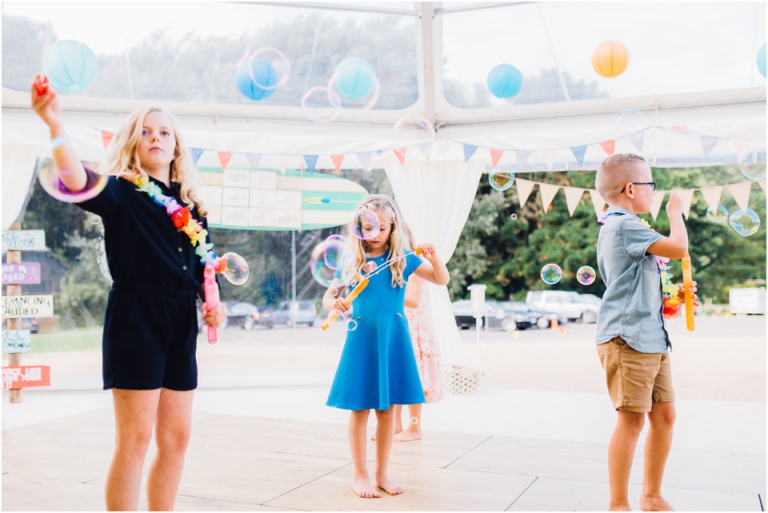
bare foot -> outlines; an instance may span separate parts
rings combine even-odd
[[[397,495],[403,493],[403,490],[401,486],[395,485],[391,482],[387,476],[376,477],[377,487],[391,495]]]
[[[373,487],[369,480],[367,476],[355,477],[353,484],[353,491],[361,498],[380,498],[381,496],[379,492]]]
[[[672,507],[663,497],[659,496],[650,496],[645,494],[641,497],[640,504],[642,511],[675,511]]]
[[[397,434],[394,437],[395,442],[403,442],[421,440],[421,429],[412,429],[410,427],[404,431]]]

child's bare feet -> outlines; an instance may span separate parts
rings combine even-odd
[[[377,476],[376,481],[378,487],[382,490],[391,495],[397,495],[403,493],[402,487],[394,484],[389,480],[388,476],[385,475],[381,476]]]
[[[359,476],[354,478],[353,485],[353,491],[361,498],[379,498],[382,496],[380,494],[370,482],[367,476]]]
[[[659,496],[651,496],[643,494],[640,501],[640,506],[643,511],[675,511],[672,507],[663,497]]]
[[[399,433],[395,434],[394,438],[395,442],[399,442],[414,441],[421,439],[421,431],[417,426],[414,430],[412,426],[403,431]]]

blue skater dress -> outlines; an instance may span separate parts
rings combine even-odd
[[[340,360],[326,405],[349,410],[389,409],[391,404],[417,404],[426,402],[410,338],[409,325],[404,311],[405,285],[392,288],[391,266],[371,278],[367,286],[352,303],[353,310],[351,318],[357,322],[357,329],[348,332]],[[414,254],[408,254],[403,277],[406,281],[424,260]],[[373,260],[380,268],[387,260],[388,254],[366,260]]]

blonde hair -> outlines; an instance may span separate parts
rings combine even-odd
[[[597,171],[595,179],[595,185],[598,192],[609,204],[618,197],[623,186],[627,183],[632,181],[639,166],[647,166],[646,160],[641,156],[633,154],[615,154],[605,159],[600,165]]]
[[[107,153],[105,161],[101,167],[101,171],[106,174],[126,177],[132,179],[141,176],[148,180],[148,174],[141,168],[138,150],[142,136],[144,120],[151,112],[159,112],[168,116],[171,121],[171,126],[175,139],[174,157],[170,165],[170,181],[180,183],[180,197],[185,204],[193,204],[201,216],[207,215],[207,211],[197,194],[195,179],[198,174],[190,153],[183,141],[177,128],[177,124],[173,115],[164,108],[156,106],[147,106],[133,111],[117,131]]]
[[[412,251],[416,248],[416,241],[412,231],[409,227],[405,222],[401,220],[400,226],[403,232],[403,236],[408,243],[408,249]]]
[[[389,246],[389,259],[404,257],[408,242],[404,234],[402,217],[394,200],[385,195],[374,194],[367,197],[358,204],[357,209],[367,209],[391,222],[391,230],[388,242]],[[362,270],[366,262],[366,252],[369,248],[365,240],[360,239],[352,234],[357,221],[354,217],[348,226],[348,237],[353,249],[355,272],[353,280],[358,283],[363,279]],[[406,259],[402,258],[390,266],[392,274],[392,288],[405,285],[404,272],[406,265]]]

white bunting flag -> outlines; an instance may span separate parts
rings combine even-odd
[[[437,148],[438,154],[442,154],[449,150],[452,147],[453,143],[452,141],[442,139],[444,140],[439,140],[437,143]]]
[[[748,208],[748,205],[752,182],[744,182],[733,184],[727,186],[729,190],[740,209],[745,210]]]
[[[687,220],[688,218],[692,202],[694,189],[690,189],[686,190],[676,190],[682,200],[683,206],[683,214]]]
[[[283,174],[284,174],[288,166],[291,157],[288,155],[278,155],[275,157],[279,169],[282,175]]]
[[[429,158],[433,148],[434,142],[430,141],[429,142],[421,143],[419,147],[425,159],[429,160]]]
[[[554,150],[550,150],[545,153],[545,160],[547,165],[548,171],[552,171],[554,163],[554,161],[556,153]]]
[[[720,202],[720,199],[722,194],[723,186],[717,186],[713,187],[703,188],[699,190],[707,203],[708,207],[714,210],[716,209]]]
[[[579,204],[585,190],[580,188],[570,187],[563,187],[564,192],[570,216],[572,216],[576,209]]]
[[[659,212],[665,196],[667,191],[655,191],[654,193],[652,206],[651,207],[651,214],[654,220],[657,218]]]
[[[597,190],[591,189],[589,191],[593,204],[596,214],[599,217],[602,213],[605,203],[606,203],[604,199]]]
[[[764,179],[757,182],[763,191],[765,192],[766,188],[766,179]]]
[[[543,183],[539,183],[539,188],[541,193],[543,206],[545,213],[547,212],[553,199],[557,193],[561,186]]]
[[[356,154],[363,170],[370,171],[370,166],[371,152],[357,152]]]
[[[740,164],[751,148],[751,146],[748,142],[735,139],[734,138],[733,143],[736,155],[737,160]]]
[[[517,150],[515,151],[517,162],[517,166],[518,170],[522,170],[525,166],[527,162],[530,152],[526,150]]]
[[[531,181],[518,178],[515,181],[519,198],[520,206],[523,207],[527,201],[533,189],[535,183]]]

